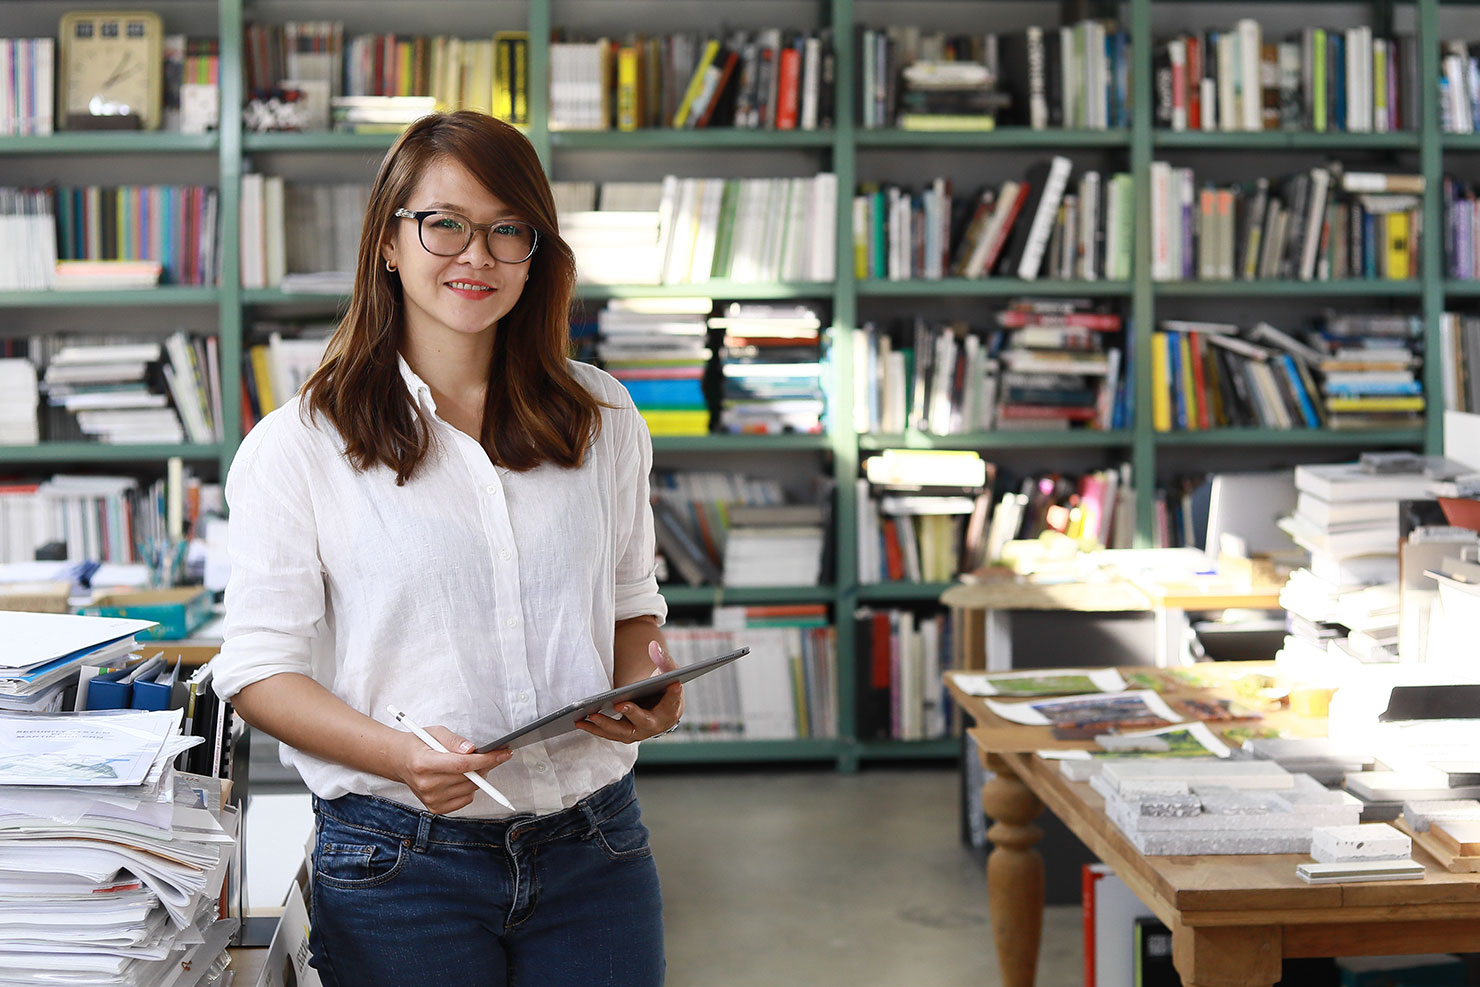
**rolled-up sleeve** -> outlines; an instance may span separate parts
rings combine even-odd
[[[247,438],[229,472],[226,488],[229,517],[230,575],[225,595],[224,643],[215,664],[214,690],[228,700],[246,686],[280,673],[295,672],[311,676],[313,642],[325,610],[325,589],[312,503],[303,469],[296,468],[289,451],[280,447],[286,430],[264,426],[289,424],[264,420]]]
[[[667,604],[659,591],[656,577],[654,519],[650,501],[651,441],[646,422],[637,411],[625,389],[617,385],[613,403],[619,404],[612,417],[614,423],[620,423],[620,438],[615,447],[616,481],[614,487],[614,513],[630,512],[630,523],[623,517],[614,518],[619,533],[625,529],[625,539],[619,536],[616,548],[615,617],[618,621],[649,614],[657,617],[660,624],[666,620]]]

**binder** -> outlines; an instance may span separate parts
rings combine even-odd
[[[99,673],[86,683],[87,695],[86,709],[92,710],[107,709],[129,709],[132,696],[132,684],[127,678],[131,670],[128,666]]]
[[[134,710],[165,710],[173,708],[177,705],[175,701],[177,691],[180,660],[179,658],[171,668],[159,670],[157,674],[146,674],[135,680],[132,692],[131,705]]]

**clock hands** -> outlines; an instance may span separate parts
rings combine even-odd
[[[110,87],[130,74],[136,69],[131,63],[132,51],[125,53],[110,75],[101,85],[104,88]]]

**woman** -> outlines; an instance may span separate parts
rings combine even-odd
[[[312,961],[327,985],[658,984],[663,977],[661,894],[630,774],[639,741],[672,729],[682,712],[682,688],[672,685],[654,709],[620,706],[621,719],[595,715],[576,732],[512,752],[475,753],[476,746],[579,698],[671,668],[659,627],[667,612],[655,582],[649,435],[625,390],[603,371],[565,359],[574,268],[570,250],[559,237],[551,190],[530,143],[512,127],[482,114],[460,112],[424,117],[404,133],[382,162],[366,210],[350,308],[302,395],[262,420],[245,439],[229,472],[232,572],[226,595],[226,636],[213,680],[247,723],[283,741],[283,754],[315,795]],[[389,703],[401,708],[453,753],[440,753],[390,723]],[[483,774],[517,807],[512,816],[464,775]]]

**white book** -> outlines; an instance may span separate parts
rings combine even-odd
[[[1327,194],[1330,186],[1331,174],[1326,168],[1316,167],[1311,170],[1310,200],[1308,204],[1304,242],[1301,246],[1302,250],[1299,276],[1301,280],[1309,281],[1314,278],[1327,204]]]
[[[817,130],[818,120],[822,55],[820,37],[810,34],[803,42],[802,68],[800,83],[800,108],[798,128],[802,130]]]
[[[1165,281],[1175,277],[1172,265],[1171,243],[1175,229],[1172,211],[1172,167],[1167,161],[1152,161],[1150,179],[1152,203],[1151,225],[1152,229],[1152,276],[1154,280]]]
[[[715,251],[721,204],[725,183],[724,179],[709,179],[704,181],[698,209],[698,221],[691,264],[687,279],[688,283],[700,283],[709,281]]]
[[[1246,17],[1235,24],[1239,39],[1240,75],[1242,80],[1241,109],[1242,129],[1246,131],[1262,131],[1262,92],[1260,86],[1260,68],[1262,41],[1262,31],[1259,21]]]
[[[1037,212],[1033,219],[1017,272],[1018,276],[1026,280],[1036,279],[1073,165],[1070,159],[1057,155],[1053,157]]]
[[[812,182],[812,193],[809,199],[810,215],[808,225],[811,240],[807,252],[809,264],[806,280],[817,281],[833,281],[837,275],[837,216],[838,182],[836,173],[824,172],[816,175]]]
[[[1216,103],[1218,111],[1218,130],[1223,131],[1234,131],[1241,128],[1242,114],[1235,74],[1240,60],[1236,57],[1238,36],[1235,32],[1225,31],[1219,34],[1216,47],[1218,92]]]
[[[265,287],[279,287],[286,273],[285,187],[282,176],[266,176],[262,189],[263,233],[264,240],[263,253],[263,274]]]
[[[264,176],[255,172],[241,175],[240,196],[240,233],[239,238],[241,287],[248,289],[258,289],[266,287],[266,272],[264,216]]]

